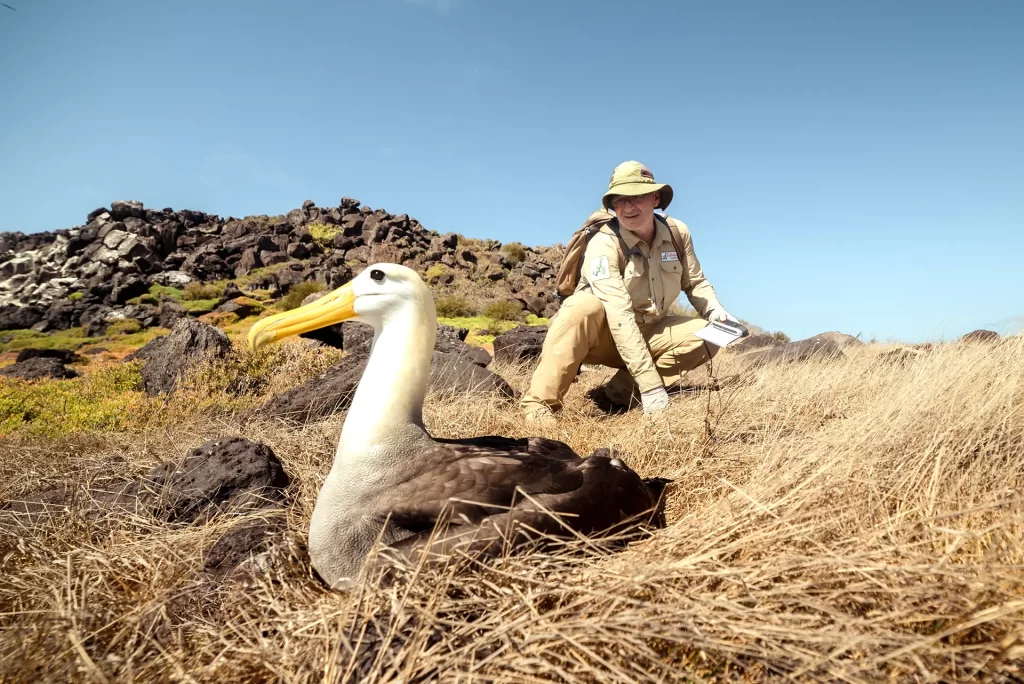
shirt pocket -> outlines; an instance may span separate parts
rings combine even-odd
[[[666,274],[666,277],[674,277],[677,283],[681,277],[682,271],[682,264],[678,261],[660,261],[660,269]]]
[[[683,265],[678,261],[663,261],[659,264],[662,278],[663,288],[667,297],[674,299],[681,288],[681,282],[683,271]]]

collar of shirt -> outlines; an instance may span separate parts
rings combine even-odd
[[[667,227],[663,222],[655,218],[655,233],[651,246],[641,240],[639,236],[619,224],[619,232],[629,252],[633,252],[638,248],[646,258],[650,258],[653,248],[660,243],[665,242],[671,243],[671,236]]]

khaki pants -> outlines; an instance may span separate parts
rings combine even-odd
[[[602,365],[619,369],[604,389],[611,400],[626,406],[639,401],[639,389],[624,363],[612,339],[602,302],[594,295],[586,292],[577,292],[565,300],[552,322],[544,341],[539,363],[532,377],[530,389],[520,402],[525,414],[529,414],[545,406],[555,409],[561,408],[561,401],[577,374],[581,363]],[[639,326],[666,389],[678,384],[683,374],[707,362],[718,350],[718,346],[707,344],[693,334],[707,325],[704,319],[678,316],[667,316],[661,320]]]

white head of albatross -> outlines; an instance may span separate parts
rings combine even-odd
[[[353,319],[372,324],[375,334],[370,356],[346,417],[333,464],[318,495],[309,530],[309,552],[314,568],[330,586],[342,586],[355,578],[377,539],[395,555],[442,557],[455,551],[481,556],[500,552],[506,543],[524,542],[533,534],[563,535],[600,533],[660,520],[658,505],[664,480],[643,481],[620,460],[597,454],[583,460],[562,442],[540,438],[514,439],[491,436],[460,440],[433,439],[423,426],[422,409],[436,334],[436,311],[431,293],[415,271],[397,264],[373,264],[341,288],[305,306],[261,320],[250,331],[248,341],[254,349],[289,336]]]

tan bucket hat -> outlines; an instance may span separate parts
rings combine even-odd
[[[673,197],[673,191],[670,185],[656,183],[652,172],[644,165],[637,161],[627,161],[618,165],[614,170],[609,182],[608,191],[602,196],[602,203],[605,209],[611,210],[612,206],[611,201],[613,197],[618,195],[631,196],[639,196],[657,191],[661,192],[658,209],[665,210],[669,205]]]

